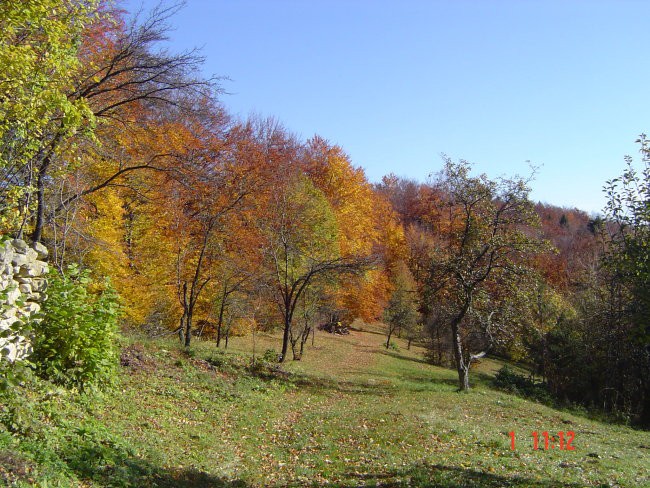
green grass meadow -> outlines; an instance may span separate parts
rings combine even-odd
[[[250,368],[253,337],[232,338],[227,353],[217,351],[213,343],[196,341],[189,355],[173,339],[153,340],[132,338],[125,342],[124,363],[118,384],[106,393],[76,396],[54,388],[26,389],[23,407],[2,410],[10,427],[0,431],[0,482],[7,486],[236,487],[296,486],[475,487],[517,487],[650,486],[650,433],[594,420],[575,412],[557,410],[492,388],[491,379],[501,363],[486,359],[472,372],[473,389],[468,393],[458,393],[455,372],[425,363],[420,347],[407,351],[405,342],[396,338],[397,349],[386,350],[380,328],[367,326],[346,336],[333,336],[320,331],[301,362],[287,361],[280,372],[271,367]],[[574,432],[573,451],[543,448],[542,432]],[[268,348],[279,349],[280,336],[257,334],[254,347],[258,357]],[[532,431],[540,432],[540,449],[534,451]],[[515,451],[511,449],[510,431],[516,435]]]

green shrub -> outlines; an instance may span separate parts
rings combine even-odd
[[[101,387],[112,381],[118,360],[117,333],[117,321],[120,311],[117,294],[107,281],[93,281],[88,270],[81,271],[75,266],[69,266],[63,275],[53,271],[48,278],[48,299],[44,302],[40,322],[34,324],[33,354],[30,359],[39,375],[55,383],[84,390],[89,387]]]
[[[261,361],[265,362],[270,364],[277,363],[279,359],[280,354],[273,349],[267,349],[264,353],[261,358]]]
[[[544,386],[522,375],[518,374],[506,365],[497,372],[494,379],[494,383],[499,389],[530,398],[545,403],[552,403],[552,397]]]
[[[273,375],[274,372],[281,370],[280,365],[278,362],[280,356],[278,352],[273,349],[267,349],[261,357],[259,357],[247,367],[248,371],[254,374],[254,375],[263,376]]]

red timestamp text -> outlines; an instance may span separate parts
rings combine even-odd
[[[552,450],[556,449],[570,451],[576,450],[573,444],[575,437],[575,432],[571,431],[562,431],[555,433],[550,433],[547,431],[539,432],[535,431],[531,433],[532,441],[532,446],[533,450],[537,450],[541,449],[546,450]],[[517,441],[515,431],[508,432],[510,439],[510,446],[511,450],[516,450],[517,445],[516,442]]]

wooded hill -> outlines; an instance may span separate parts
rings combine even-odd
[[[635,173],[632,162],[622,178],[607,183],[608,205],[598,219],[579,211],[530,202],[531,179],[476,176],[467,162],[443,158],[440,171],[426,184],[390,176],[373,185],[342,148],[317,135],[303,141],[272,118],[235,119],[221,101],[219,79],[200,77],[202,57],[196,52],[173,53],[160,46],[175,10],[162,8],[136,20],[104,1],[34,0],[0,4],[0,230],[5,239],[16,237],[43,243],[50,251],[50,297],[37,324],[17,324],[34,337],[33,368],[42,378],[80,390],[102,384],[115,374],[115,324],[125,333],[178,334],[185,348],[191,348],[197,336],[225,346],[230,338],[280,329],[279,362],[309,354],[309,337],[320,324],[384,319],[389,349],[393,333],[427,346],[429,361],[456,369],[459,389],[469,389],[471,364],[489,353],[524,363],[558,401],[578,403],[650,426],[650,352],[648,222],[650,215],[650,149],[644,135],[639,140],[642,172]],[[8,379],[16,365],[2,362]]]

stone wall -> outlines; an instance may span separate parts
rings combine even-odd
[[[18,320],[24,321],[39,311],[41,302],[46,299],[45,291],[47,287],[47,282],[45,277],[48,272],[48,264],[44,261],[48,255],[47,248],[38,242],[30,247],[25,241],[14,239],[0,243],[0,333],[7,330]],[[5,360],[14,361],[23,359],[31,353],[31,347],[28,338],[15,334],[11,334],[7,337],[0,337],[0,361]]]

